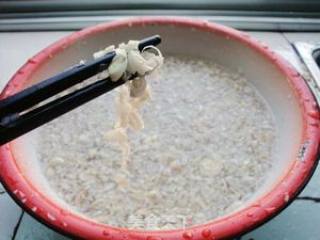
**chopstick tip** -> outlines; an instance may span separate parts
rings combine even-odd
[[[151,45],[156,46],[160,44],[162,40],[160,36],[161,35],[153,35],[153,36],[146,38],[142,39],[140,42],[138,47],[139,51],[142,51],[143,49],[144,48]]]

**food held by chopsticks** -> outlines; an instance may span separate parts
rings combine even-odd
[[[111,46],[102,52],[99,52],[94,61],[82,62],[78,65],[68,69],[46,80],[40,82],[14,95],[0,101],[0,144],[4,144],[44,124],[105,93],[133,79],[140,81],[142,75],[141,68],[138,67],[140,62],[130,59],[135,59],[140,51],[144,52],[151,46],[161,43],[161,38],[157,35],[139,41],[134,41],[134,46],[130,44],[126,45],[122,44],[121,46],[131,46],[131,51],[120,48],[113,50]],[[66,90],[102,72],[107,75],[100,75],[105,77],[97,81],[80,89],[41,105],[38,105]],[[137,85],[132,85],[131,89],[138,89]],[[129,55],[124,58],[124,54],[133,52]],[[152,70],[148,69],[143,73],[146,74]],[[127,64],[120,61],[127,60]],[[137,70],[133,69],[138,66]]]
[[[144,126],[143,120],[139,113],[139,110],[150,97],[150,88],[147,83],[146,77],[151,75],[155,71],[163,64],[163,58],[160,50],[153,46],[148,46],[139,51],[139,41],[129,41],[128,44],[121,43],[117,49],[113,46],[107,48],[94,54],[95,59],[112,51],[116,51],[116,55],[108,69],[103,74],[110,77],[112,81],[118,81],[121,77],[134,76],[134,80],[126,83],[119,90],[119,94],[116,99],[117,119],[113,130],[107,133],[107,138],[119,144],[123,152],[123,164],[126,165],[129,159],[130,150],[130,146],[127,133],[127,129],[130,128],[137,131],[142,129]]]

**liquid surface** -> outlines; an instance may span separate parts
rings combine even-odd
[[[132,228],[155,229],[170,229],[184,227],[205,222],[232,211],[240,206],[262,185],[266,175],[272,164],[273,148],[276,134],[273,117],[266,103],[245,78],[216,64],[198,59],[191,60],[186,58],[166,57],[159,77],[150,81],[152,89],[152,99],[141,111],[146,127],[138,132],[128,131],[131,148],[130,160],[126,172],[121,165],[121,149],[106,140],[105,135],[113,126],[115,115],[114,92],[105,95],[62,117],[39,129],[39,155],[45,176],[50,186],[72,209],[98,221],[112,225]]]

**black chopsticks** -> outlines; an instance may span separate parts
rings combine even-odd
[[[107,92],[125,83],[125,81],[121,79],[115,82],[112,81],[108,78],[102,79],[80,89],[40,106],[28,111],[27,110],[47,99],[91,77],[108,68],[116,52],[110,52],[102,57],[90,62],[75,66],[57,75],[36,84],[14,95],[0,101],[0,145],[4,144],[42,125]],[[141,52],[146,47],[151,45],[156,46],[161,42],[160,36],[156,35],[140,41],[138,48]]]

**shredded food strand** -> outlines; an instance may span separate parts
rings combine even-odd
[[[126,84],[120,87],[118,96],[116,98],[117,118],[113,129],[106,134],[106,139],[119,145],[122,151],[123,159],[123,166],[126,166],[129,160],[130,152],[130,145],[127,133],[129,128],[138,131],[144,128],[144,122],[138,110],[150,99],[150,89],[145,77],[151,74],[163,64],[163,57],[159,49],[153,46],[149,46],[144,48],[141,53],[138,49],[139,42],[131,40],[127,44],[121,43],[117,49],[113,45],[108,47],[101,51],[97,52],[93,55],[95,59],[103,56],[111,51],[115,51],[116,55],[107,70],[102,73],[103,77],[109,76],[112,81],[117,81],[123,77],[126,81],[130,76],[134,76],[133,81],[127,81]]]

